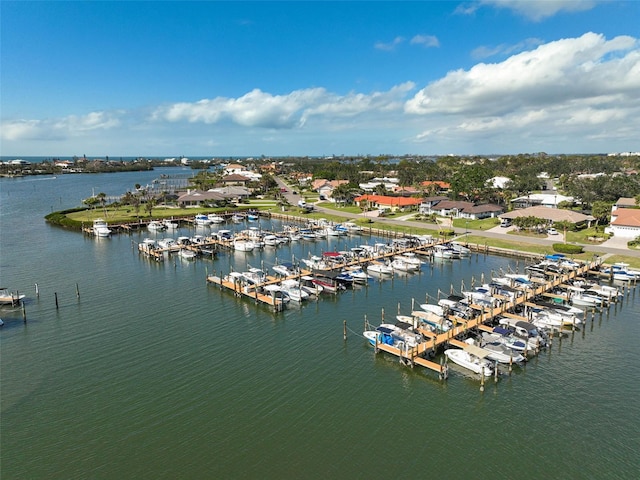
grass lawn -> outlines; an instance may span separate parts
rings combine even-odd
[[[486,245],[492,247],[523,251],[542,255],[553,254],[555,253],[551,245],[543,245],[531,244],[515,240],[507,240],[490,238],[486,238],[481,236],[469,235],[467,239],[466,237],[459,238],[462,243],[466,242],[483,246]],[[570,259],[589,260],[593,259],[594,252],[584,252],[584,253],[573,255],[569,255]]]
[[[598,231],[594,228],[588,228],[583,230],[575,231],[567,231],[567,242],[573,243],[571,242],[586,244],[599,244],[605,241],[609,238],[609,235],[604,233],[602,230]],[[563,232],[558,231],[562,235]]]
[[[278,208],[276,202],[267,200],[261,200],[245,204],[241,204],[236,207],[208,208],[201,207],[193,208],[178,208],[157,206],[152,209],[151,216],[144,208],[140,208],[137,213],[133,207],[129,206],[122,206],[118,207],[108,206],[104,208],[89,209],[66,214],[67,218],[75,222],[88,223],[92,223],[95,218],[103,218],[109,223],[126,223],[149,219],[150,217],[154,219],[162,219],[174,217],[192,217],[199,213],[223,213],[229,211],[248,210],[246,209],[266,210]]]
[[[624,256],[625,255],[612,255],[606,259],[605,263],[610,264],[621,262],[629,264],[630,268],[640,270],[640,258]]]
[[[463,228],[471,230],[487,230],[492,228],[500,224],[500,219],[496,218],[489,218],[478,220],[470,220],[459,218],[453,220],[453,226],[457,228]]]

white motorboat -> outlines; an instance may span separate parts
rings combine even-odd
[[[159,232],[167,230],[167,228],[162,221],[153,220],[148,223],[147,228],[150,231]]]
[[[398,259],[398,258],[407,263],[415,265],[418,270],[424,262],[413,252],[406,252],[402,254],[394,257],[394,259]]]
[[[262,239],[266,247],[267,246],[276,246],[279,244],[277,235],[271,234],[266,234],[268,235],[264,235]]]
[[[98,218],[93,221],[93,233],[98,237],[107,237],[113,232],[108,227],[107,223],[103,218]]]
[[[363,227],[360,226],[353,222],[344,222],[341,226],[347,229],[348,233],[353,234],[360,234],[364,231]]]
[[[195,217],[195,224],[201,226],[210,226],[212,222],[206,214],[197,214]]]
[[[486,376],[492,376],[494,372],[494,365],[489,361],[486,358],[489,352],[478,347],[468,345],[465,350],[459,349],[447,349],[444,353],[448,359],[460,366],[472,371],[472,372]]]
[[[253,267],[249,267],[248,271],[242,272],[242,276],[248,283],[253,284],[258,284],[263,283],[267,281],[267,276],[265,272],[260,269]]]
[[[453,328],[453,323],[442,315],[438,315],[430,311],[413,311],[412,316],[414,323],[425,327],[429,330],[437,334],[446,332]]]
[[[263,289],[265,294],[269,295],[273,298],[275,303],[286,304],[292,299],[290,297],[279,285],[272,284],[266,285]]]
[[[499,324],[508,330],[515,337],[527,342],[526,350],[538,350],[547,346],[547,339],[545,335],[540,332],[536,326],[532,323],[507,317],[499,318]]]
[[[393,271],[408,272],[413,272],[417,271],[419,267],[412,263],[407,262],[400,258],[396,257],[389,265]]]
[[[595,295],[588,294],[586,290],[579,287],[570,286],[566,288],[569,290],[569,296],[570,302],[574,305],[589,307],[594,308],[600,307],[604,305],[604,299]]]
[[[233,223],[239,223],[243,222],[245,217],[242,215],[238,214],[234,214],[231,218]]]
[[[325,289],[319,284],[314,282],[314,277],[306,275],[300,278],[301,288],[306,291],[311,295],[319,295]]]
[[[438,316],[443,317],[444,315],[444,309],[441,305],[429,304],[425,304],[420,304],[420,308],[427,312],[430,312]]]
[[[163,249],[172,249],[176,244],[175,240],[169,237],[158,240],[158,246]]]
[[[372,277],[366,273],[362,267],[358,266],[354,266],[350,267],[346,267],[345,272],[352,276],[354,282],[364,284],[368,282]]]
[[[197,254],[197,252],[193,250],[186,248],[181,248],[179,252],[180,257],[187,260],[192,260],[196,258]]]
[[[479,345],[482,349],[488,351],[486,358],[495,362],[506,364],[514,363],[518,363],[526,361],[526,358],[522,355],[514,351],[499,341],[482,341]],[[470,338],[464,341],[470,345],[475,345],[478,343],[474,339]]]
[[[445,259],[455,259],[460,258],[460,254],[450,247],[446,245],[437,244],[433,246],[433,250],[432,250],[434,258]]]
[[[325,270],[330,268],[330,265],[326,262],[320,257],[314,255],[307,259],[303,259],[301,260],[308,268],[318,270]]]
[[[255,245],[253,241],[247,239],[243,239],[238,238],[234,239],[233,244],[234,250],[239,251],[246,252],[253,251],[255,247]]]
[[[471,254],[471,250],[467,247],[463,245],[458,242],[450,242],[450,247],[455,251],[461,256],[468,256]]]
[[[399,328],[391,324],[381,324],[376,330],[362,332],[372,346],[384,344],[397,348],[403,351],[405,351],[416,346],[422,342],[422,336]]]
[[[175,230],[179,227],[178,223],[171,220],[166,219],[162,221],[163,225],[165,226],[167,230]]]
[[[367,273],[374,273],[380,275],[393,275],[393,269],[389,266],[381,262],[377,261],[372,261],[366,266]]]
[[[6,304],[15,305],[22,301],[26,295],[12,292],[7,288],[1,287],[0,290],[0,304]]]
[[[631,270],[628,263],[621,262],[617,262],[610,267],[604,269],[603,273],[611,275],[614,280],[623,281],[634,281],[640,280],[640,271]]]
[[[222,216],[217,214],[210,214],[209,213],[208,218],[213,224],[219,224],[224,223],[226,219]]]
[[[483,342],[491,343],[498,342],[515,352],[523,352],[530,349],[530,348],[525,340],[512,334],[512,330],[499,326],[498,327],[494,327],[493,332],[482,332],[482,336]]]
[[[294,279],[288,279],[284,280],[280,283],[281,290],[286,293],[292,301],[299,302],[306,300],[311,296],[307,291],[303,289],[301,283]]]
[[[275,272],[282,276],[287,277],[295,275],[298,271],[294,264],[290,262],[282,262],[284,263],[277,264],[271,267]]]

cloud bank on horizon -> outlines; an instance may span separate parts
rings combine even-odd
[[[389,56],[400,66],[387,77],[385,88],[362,89],[311,85],[280,91],[276,82],[270,89],[257,87],[232,95],[219,95],[190,99],[189,91],[174,91],[170,94],[181,99],[151,104],[82,111],[44,118],[22,118],[19,106],[5,106],[11,87],[3,87],[3,114],[1,127],[2,155],[71,155],[81,152],[112,155],[168,155],[179,153],[193,156],[266,155],[384,154],[511,153],[542,151],[562,153],[638,150],[640,120],[640,40],[628,34],[609,35],[590,30],[549,40],[540,38],[563,33],[539,27],[549,18],[589,11],[599,5],[594,1],[564,1],[526,2],[506,0],[484,0],[456,5],[446,14],[457,22],[484,22],[476,16],[486,13],[519,15],[532,32],[539,28],[540,37],[510,35],[511,42],[496,42],[500,36],[492,35],[488,44],[466,42],[463,53],[438,31],[422,31],[376,39],[370,43],[371,58]],[[424,61],[431,52],[447,55],[453,49],[467,57],[447,65],[429,79],[404,77],[403,61]],[[11,68],[2,72],[3,77],[11,75]],[[252,23],[245,20],[242,25],[252,29]]]

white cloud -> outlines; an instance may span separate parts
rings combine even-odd
[[[638,40],[627,36],[619,36],[607,41],[602,35],[589,33],[577,38],[559,40],[542,45],[533,50],[515,55],[500,63],[489,64],[479,63],[467,71],[456,70],[419,91],[405,106],[406,112],[423,116],[429,126],[416,136],[416,141],[432,141],[437,138],[485,139],[489,136],[511,136],[521,138],[545,138],[553,136],[575,142],[577,138],[598,138],[602,131],[628,130],[632,124],[640,131],[638,120],[640,112],[640,52]],[[437,126],[433,120],[439,119]]]
[[[374,48],[385,51],[390,51],[394,50],[397,46],[404,42],[404,38],[400,36],[394,38],[391,42],[386,43],[382,42],[379,41],[374,44]]]
[[[325,95],[324,89],[311,89],[294,91],[287,95],[272,95],[256,89],[238,98],[226,98],[204,99],[194,103],[183,102],[160,108],[154,112],[153,118],[171,121],[180,121],[212,123],[228,120],[239,125],[269,128],[292,128],[298,123],[300,110],[320,97]]]
[[[461,4],[456,9],[456,13],[467,14],[473,14],[482,6],[487,6],[508,9],[533,21],[539,21],[545,18],[550,17],[560,12],[577,12],[592,9],[596,4],[597,0],[478,0],[480,1],[468,4]]]
[[[417,45],[423,45],[426,47],[439,47],[440,45],[438,38],[436,36],[428,35],[416,35],[410,40],[410,44]]]
[[[23,140],[63,139],[81,135],[86,132],[97,130],[108,130],[119,126],[121,111],[115,112],[94,112],[81,116],[73,115],[57,119],[31,120],[10,120],[2,122],[1,135],[1,139],[10,141]]]
[[[512,45],[506,44],[501,44],[493,47],[485,46],[480,46],[473,50],[471,53],[472,58],[477,59],[482,59],[499,55],[511,55],[515,53],[541,45],[543,41],[537,38],[529,38]]]
[[[615,92],[620,95],[637,94],[640,87],[639,60],[640,53],[636,40],[627,36],[620,36],[608,41],[601,35],[588,33],[578,38],[564,39],[542,45],[534,50],[517,54],[500,63],[489,64],[479,63],[467,71],[459,70],[448,73],[445,77],[420,90],[405,106],[407,112],[417,114],[430,114],[437,113],[475,115],[494,115],[507,113],[529,106],[553,105],[579,99],[588,99]]]
[[[415,86],[411,81],[391,88],[388,92],[374,92],[369,94],[353,93],[341,96],[329,92],[321,88],[298,90],[285,95],[272,95],[258,90],[254,90],[237,99],[227,98],[204,99],[194,103],[183,102],[159,108],[152,115],[153,120],[164,120],[172,122],[184,121],[210,124],[228,121],[247,127],[254,127],[280,129],[289,129],[302,126],[311,116],[338,117],[354,116],[367,112],[375,111],[382,112],[392,110],[401,111],[407,95]]]

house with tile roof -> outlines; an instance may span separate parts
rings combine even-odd
[[[640,237],[640,208],[632,208],[628,206],[616,208],[616,204],[612,209],[610,225],[604,229],[607,234],[612,234],[616,237],[627,238],[630,240]]]
[[[590,215],[585,215],[581,213],[569,210],[554,208],[550,208],[543,206],[534,206],[526,208],[519,209],[499,215],[500,219],[508,219],[513,220],[514,218],[531,216],[547,220],[550,223],[564,221],[578,225],[583,224],[590,226],[591,222],[596,219]]]
[[[384,209],[393,212],[418,209],[417,208],[423,200],[419,198],[366,194],[354,198],[354,202],[364,210]]]
[[[434,214],[445,217],[463,218],[470,219],[479,219],[496,217],[504,211],[504,208],[495,204],[475,204],[474,202],[462,201],[455,201],[445,199],[438,201],[433,201],[427,204],[424,201],[421,205],[421,213],[426,214]]]

